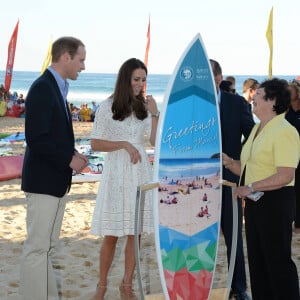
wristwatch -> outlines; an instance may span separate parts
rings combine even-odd
[[[248,183],[249,190],[250,188],[251,193],[254,193],[255,192],[253,186],[253,185],[251,182],[249,185]]]
[[[158,111],[155,113],[150,115],[153,117],[159,117],[160,113],[160,111]]]

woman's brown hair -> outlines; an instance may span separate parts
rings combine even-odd
[[[149,115],[144,105],[145,98],[142,90],[139,95],[135,96],[133,93],[131,85],[131,79],[133,72],[137,69],[141,69],[145,70],[147,76],[147,69],[144,63],[138,59],[132,58],[124,62],[120,69],[118,74],[114,92],[112,96],[113,100],[112,108],[113,118],[115,120],[123,121],[127,117],[134,112],[136,116],[139,120],[143,120]]]

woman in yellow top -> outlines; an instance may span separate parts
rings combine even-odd
[[[260,121],[253,129],[241,153],[241,161],[234,160],[223,153],[222,157],[224,166],[236,174],[241,175],[240,185],[235,192],[235,196],[246,200],[245,213],[245,224],[252,295],[254,300],[266,299],[279,300],[285,299],[294,300],[299,300],[299,287],[297,269],[291,257],[292,224],[295,216],[295,203],[294,174],[300,158],[300,145],[299,136],[295,128],[286,121],[285,115],[290,103],[290,94],[287,81],[275,78],[264,82],[260,85],[253,99],[253,111]],[[258,201],[250,200],[251,194],[259,191],[264,193]]]

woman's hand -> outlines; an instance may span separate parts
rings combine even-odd
[[[241,187],[237,187],[234,192],[234,197],[237,198],[244,198],[248,196],[250,193],[251,195],[251,189],[247,186],[239,186]]]
[[[145,106],[148,111],[153,115],[157,114],[158,110],[156,102],[152,95],[147,95],[145,101]]]
[[[125,148],[126,151],[128,152],[132,163],[135,164],[139,162],[141,162],[141,157],[140,153],[133,145],[128,142]]]
[[[236,160],[235,160],[227,155],[228,154],[222,153],[222,163],[226,169],[230,170],[233,174],[240,176],[241,174],[241,165],[240,161]]]

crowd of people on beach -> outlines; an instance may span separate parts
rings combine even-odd
[[[3,84],[1,84],[0,89],[0,117],[8,116],[9,117],[24,117],[25,115],[25,99],[22,93],[18,94],[15,90],[15,92],[6,91]]]
[[[127,59],[120,68],[113,95],[91,110],[85,102],[80,108],[63,106],[58,102],[67,99],[66,79],[76,80],[79,72],[85,69],[86,50],[82,41],[72,37],[61,37],[54,42],[52,48],[52,62],[44,74],[36,80],[26,97],[26,122],[25,126],[26,148],[23,167],[21,189],[25,192],[27,205],[27,233],[20,262],[20,299],[58,299],[60,294],[61,270],[55,269],[55,256],[59,251],[59,238],[67,200],[65,196],[71,188],[72,174],[81,172],[89,163],[88,158],[74,150],[73,118],[79,121],[94,121],[91,137],[92,150],[107,152],[104,170],[96,200],[91,226],[91,234],[103,237],[99,253],[99,278],[95,280],[94,300],[103,300],[109,287],[108,277],[119,237],[127,236],[124,251],[125,263],[119,288],[121,299],[137,299],[133,289],[135,265],[134,244],[134,224],[136,193],[137,187],[146,183],[152,178],[152,171],[144,146],[145,133],[151,145],[155,146],[159,114],[156,102],[152,95],[144,95],[143,91],[148,72],[147,68],[143,62],[135,58]],[[260,83],[251,77],[243,84],[243,97],[237,95],[234,81],[229,84],[223,82],[222,69],[218,62],[211,58],[210,62],[214,77],[220,106],[220,120],[222,132],[222,147],[223,179],[238,186],[234,192],[234,198],[237,202],[237,239],[235,263],[229,299],[250,300],[246,277],[242,230],[244,220],[250,276],[252,300],[266,299],[279,300],[284,299],[299,300],[299,282],[297,270],[291,256],[291,244],[293,225],[296,233],[300,229],[299,196],[300,123],[300,86],[297,81],[291,83],[275,78]],[[231,186],[222,185],[221,227],[227,249],[228,264],[231,259],[233,232],[233,199]],[[146,200],[142,209],[143,221],[140,232],[153,232],[152,191],[148,191],[145,196]],[[210,217],[208,195],[203,194],[200,210],[198,217]],[[256,192],[263,192],[262,196],[256,203],[250,196]],[[17,103],[19,98],[15,95],[1,101]],[[175,190],[187,195],[194,188],[192,183],[185,190]],[[214,188],[208,179],[204,178],[203,188]],[[251,109],[260,120],[255,124]],[[199,193],[207,192],[195,185]],[[172,180],[170,186],[177,183]],[[40,114],[41,107],[45,113]],[[242,202],[246,205],[243,211]],[[42,96],[43,102],[38,101]]]
[[[23,94],[16,91],[12,92],[10,91],[6,91],[3,84],[1,84],[0,89],[0,117],[6,117],[25,118],[26,112],[25,107],[26,109],[26,100]],[[99,105],[94,101],[91,102],[91,108],[87,102],[82,103],[79,108],[72,103],[68,103],[69,109],[72,117],[72,121],[93,122],[95,117],[95,114]]]
[[[97,105],[95,101],[92,101],[92,108],[88,107],[88,103],[82,103],[79,108],[72,103],[69,103],[69,109],[71,113],[73,122],[74,121],[89,122],[93,122],[95,118],[95,115],[99,105]]]

